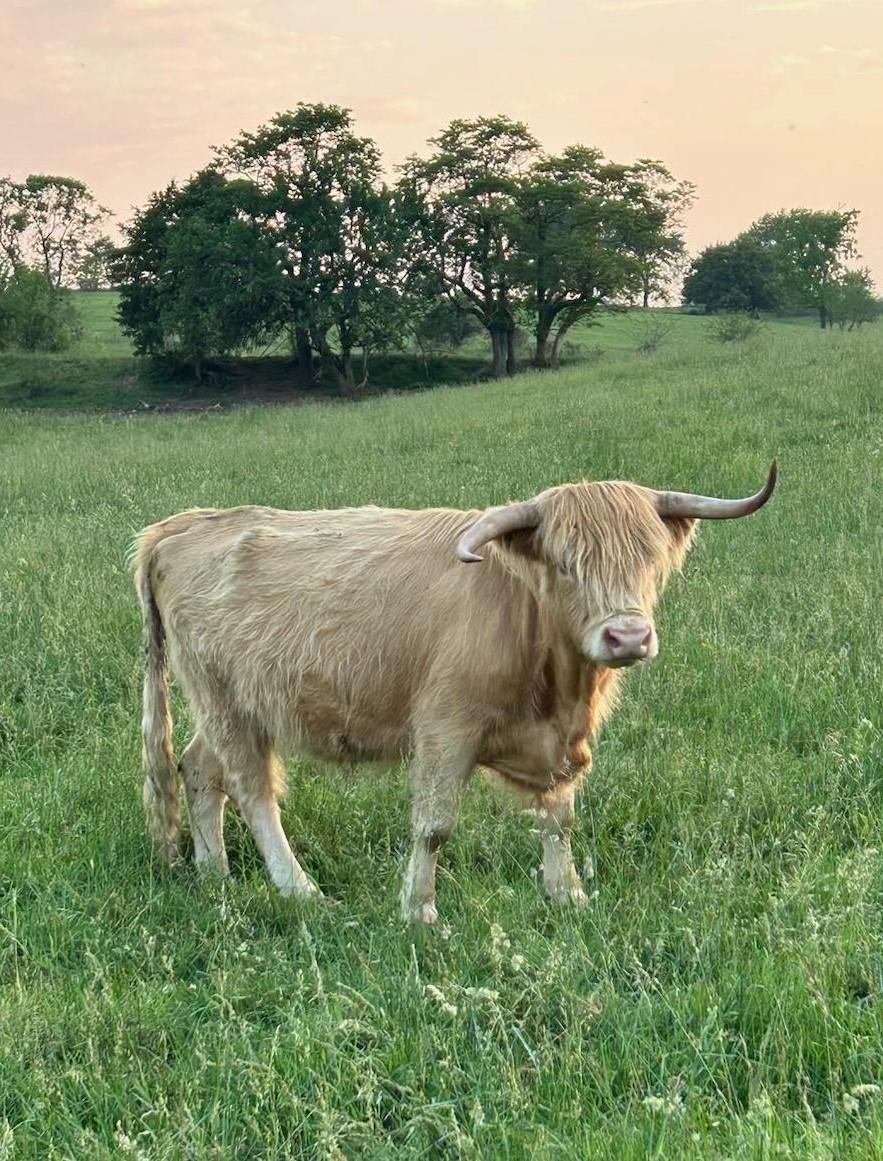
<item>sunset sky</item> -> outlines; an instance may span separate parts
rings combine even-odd
[[[251,0],[2,0],[0,13],[0,176],[44,172],[80,176],[121,217],[172,178],[184,178],[208,160],[210,149],[299,101],[329,101],[352,107],[359,130],[377,139],[390,169],[452,118],[502,112],[524,120],[551,151],[576,141],[598,146],[617,161],[653,156],[698,186],[699,199],[687,222],[691,249],[731,237],[763,212],[784,207],[857,207],[862,211],[859,239],[863,257],[883,289],[883,0]]]

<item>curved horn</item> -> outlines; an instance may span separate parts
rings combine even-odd
[[[540,523],[540,514],[537,505],[530,501],[505,506],[487,509],[463,535],[457,546],[457,555],[460,560],[467,563],[479,562],[484,558],[476,552],[489,542],[506,534],[535,527]]]
[[[730,519],[750,515],[762,507],[768,501],[774,490],[777,478],[777,461],[773,460],[767,480],[763,488],[752,496],[741,499],[726,499],[676,492],[655,492],[655,504],[657,511],[662,518],[677,518]]]

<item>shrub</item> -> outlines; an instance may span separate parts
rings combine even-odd
[[[829,293],[827,306],[830,321],[837,324],[841,329],[848,328],[850,331],[867,323],[875,323],[880,313],[880,304],[875,296],[873,283],[869,271],[865,269],[845,272],[834,284]]]
[[[44,272],[19,265],[0,288],[0,347],[16,347],[22,350],[56,352],[66,350],[81,336],[82,324],[68,291],[54,288]]]
[[[673,328],[673,324],[670,319],[660,312],[648,311],[641,316],[636,329],[636,336],[639,341],[635,351],[640,354],[652,354],[658,351],[668,339]]]
[[[735,312],[727,312],[712,317],[707,324],[707,335],[713,341],[724,343],[745,341],[759,334],[763,325],[760,320],[743,313]]]

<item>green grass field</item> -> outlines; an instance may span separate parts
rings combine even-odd
[[[0,414],[3,539],[0,591],[0,1157],[20,1159],[395,1159],[880,1158],[883,1142],[883,332],[823,335],[808,327],[774,327],[744,346],[715,347],[682,318],[683,333],[653,357],[622,352],[552,375],[339,405],[124,419]],[[594,864],[591,907],[576,915],[547,908],[536,880],[540,846],[514,801],[476,777],[440,876],[441,929],[417,936],[400,925],[397,896],[408,843],[406,783],[401,772],[332,770],[292,761],[284,821],[306,868],[341,906],[327,911],[279,899],[270,890],[251,839],[234,814],[227,819],[234,878],[225,887],[161,869],[151,856],[139,801],[140,623],[124,552],[141,525],[186,506],[259,502],[282,506],[487,504],[588,474],[728,495],[759,487],[773,452],[780,456],[781,487],[768,508],[749,521],[709,525],[661,604],[659,660],[629,677],[623,705],[605,731],[581,805],[576,861]],[[178,747],[188,734],[185,710],[177,706]]]
[[[59,354],[0,352],[0,408],[58,411],[138,411],[168,407],[201,409],[245,403],[302,401],[304,394],[292,388],[292,367],[281,340],[245,360],[227,360],[200,385],[185,370],[175,374],[134,357],[130,341],[123,335],[116,320],[117,294],[111,291],[74,292],[74,301],[83,322],[82,336],[70,350]],[[706,345],[706,321],[673,312],[638,312],[599,316],[600,325],[575,326],[563,352],[568,362],[594,362],[600,357],[634,352],[659,324],[666,331],[660,348]],[[373,357],[369,387],[362,396],[456,382],[475,382],[486,372],[490,357],[489,344],[484,337],[471,338],[460,351],[431,361],[427,367],[414,352]],[[811,326],[811,319],[772,322],[774,330]],[[325,383],[310,393],[325,400],[340,394],[336,387]]]

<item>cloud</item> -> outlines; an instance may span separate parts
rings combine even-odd
[[[537,4],[539,0],[430,0],[434,4],[446,7],[474,7],[484,3],[492,6],[503,7],[518,10],[528,10]]]
[[[772,2],[767,2],[754,5],[754,12],[784,12],[801,11],[831,7],[847,7],[863,1],[861,0],[772,0]]]
[[[770,63],[769,70],[772,75],[779,76],[783,76],[793,71],[801,69],[809,63],[807,57],[795,54],[785,54],[776,58]]]
[[[818,54],[829,58],[836,57],[873,66],[881,63],[881,49],[871,47],[845,48],[838,48],[829,44],[819,46]]]
[[[768,70],[771,75],[780,76],[799,71],[810,65],[817,74],[822,68],[826,75],[841,68],[853,72],[857,66],[866,69],[877,69],[883,67],[883,57],[880,50],[872,47],[839,48],[827,43],[817,47],[815,58],[811,61],[808,56],[796,54],[784,54],[774,59],[769,63]]]
[[[703,0],[590,0],[590,7],[597,10],[607,12],[624,12],[641,10],[653,8],[660,8],[690,5],[694,5],[703,2]]]

